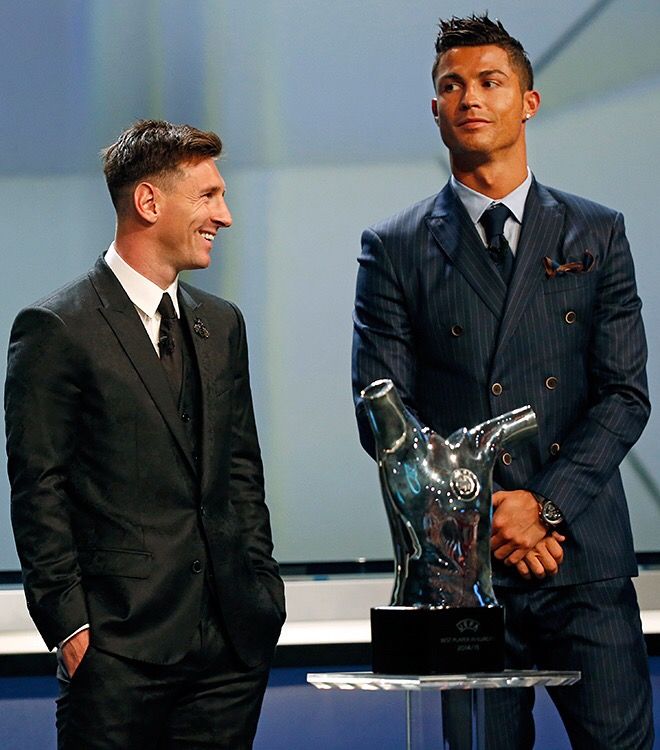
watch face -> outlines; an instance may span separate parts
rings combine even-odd
[[[551,525],[557,525],[563,521],[563,517],[560,510],[557,507],[552,501],[547,500],[542,507],[542,517],[545,522]]]

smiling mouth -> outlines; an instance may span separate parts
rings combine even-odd
[[[215,236],[212,232],[199,231],[198,233],[205,239],[209,241],[209,242],[213,242]]]

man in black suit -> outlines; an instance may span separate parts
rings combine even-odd
[[[179,281],[180,271],[208,267],[216,233],[231,224],[223,180],[214,162],[223,145],[216,134],[160,121],[140,121],[125,131],[104,153],[104,172],[117,214],[116,240],[88,273],[19,313],[11,331],[5,402],[13,525],[30,613],[49,648],[58,648],[60,691],[57,715],[59,749],[222,748],[251,748],[274,648],[284,619],[283,586],[273,554],[249,381],[245,325],[236,306]]]
[[[575,748],[652,748],[653,740],[650,681],[638,607],[631,579],[637,572],[626,502],[618,466],[648,420],[649,408],[645,371],[646,347],[632,261],[621,214],[594,203],[538,184],[527,167],[525,130],[541,104],[528,58],[519,42],[487,16],[441,21],[433,70],[433,113],[450,156],[452,178],[438,194],[365,231],[357,283],[353,362],[354,392],[362,443],[373,455],[373,443],[359,391],[376,378],[392,378],[406,405],[442,436],[529,403],[538,416],[538,439],[501,455],[494,473],[492,544],[496,593],[506,612],[508,668],[581,669],[583,678],[576,686],[550,690]],[[487,691],[489,748],[531,748],[534,740],[533,689]]]

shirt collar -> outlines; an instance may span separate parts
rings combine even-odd
[[[463,204],[473,222],[477,224],[483,213],[494,203],[501,203],[507,206],[518,223],[522,223],[525,204],[532,181],[532,172],[527,167],[527,177],[520,185],[507,195],[500,199],[495,200],[472,189],[461,183],[452,175],[450,179],[450,185]]]
[[[154,317],[164,292],[169,293],[178,317],[180,317],[179,305],[177,296],[178,282],[178,276],[168,288],[164,290],[131,267],[118,253],[113,241],[105,255],[105,261],[119,281],[133,304],[146,315],[150,318]]]

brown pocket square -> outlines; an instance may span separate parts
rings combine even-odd
[[[569,273],[584,273],[593,270],[595,263],[594,257],[590,252],[585,252],[582,261],[572,261],[568,260],[565,264],[561,264],[547,256],[543,260],[547,277],[552,278],[557,275],[561,275]]]

